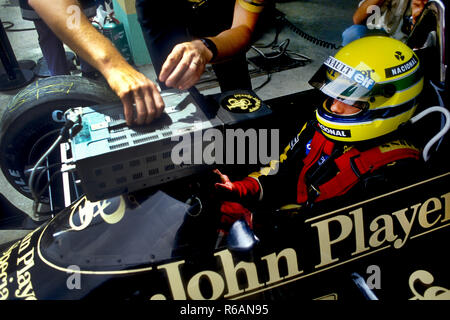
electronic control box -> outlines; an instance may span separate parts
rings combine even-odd
[[[269,115],[272,111],[251,91],[235,91],[224,94],[204,96],[197,92],[193,94],[187,91],[179,91],[162,94],[165,105],[164,114],[149,125],[135,126],[127,126],[124,117],[122,103],[76,108],[69,110],[68,117],[81,119],[82,130],[69,140],[68,158],[75,163],[75,168],[82,190],[90,201],[94,201],[158,185],[201,172],[214,164],[214,160],[201,158],[205,147],[213,148],[214,141],[203,141],[203,136],[206,131],[213,130],[215,134],[223,134],[225,129],[252,120]]]

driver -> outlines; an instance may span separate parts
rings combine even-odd
[[[334,57],[329,57],[308,83],[326,95],[326,100],[315,110],[315,119],[306,123],[299,133],[292,139],[278,160],[271,161],[269,166],[251,174],[240,181],[231,182],[227,175],[215,170],[222,181],[214,185],[224,203],[221,204],[222,222],[225,231],[237,219],[244,218],[252,227],[252,214],[247,208],[252,201],[267,201],[279,209],[291,207],[312,207],[315,203],[343,195],[359,186],[365,190],[372,185],[376,186],[399,178],[402,168],[411,168],[411,164],[418,164],[420,157],[419,149],[406,140],[398,129],[400,125],[408,121],[416,110],[418,97],[423,87],[423,76],[418,58],[412,50],[400,41],[384,36],[368,36],[354,41],[338,51]]]

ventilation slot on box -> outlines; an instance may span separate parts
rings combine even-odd
[[[126,135],[124,135],[116,137],[108,138],[108,143],[114,143],[124,139],[126,139]]]
[[[159,169],[157,168],[153,168],[155,169],[150,169],[148,172],[148,174],[149,176],[154,175],[159,173]]]
[[[133,174],[133,180],[137,180],[142,178],[143,177],[143,173],[142,172],[138,172],[138,173]]]
[[[110,128],[110,132],[111,134],[118,133],[124,131],[129,130],[128,127],[124,126],[122,127],[115,127],[111,129]]]
[[[129,143],[127,142],[125,143],[123,143],[115,145],[111,145],[109,146],[110,150],[114,150],[122,148],[129,146]]]
[[[129,135],[134,138],[134,137],[138,137],[144,135],[151,134],[149,133],[154,133],[155,130],[154,129],[146,128],[138,128],[137,130],[136,128],[134,132]]]
[[[135,144],[138,144],[151,141],[156,140],[158,139],[158,135],[153,135],[151,136],[139,139],[133,140],[134,145]]]
[[[111,121],[117,121],[122,120],[124,119],[124,115],[122,114],[118,114],[114,115],[110,115]]]

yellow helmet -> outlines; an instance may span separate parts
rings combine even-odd
[[[320,90],[332,99],[327,99],[316,111],[316,117],[323,133],[330,139],[341,141],[361,141],[376,138],[396,130],[403,123],[409,120],[414,113],[417,106],[416,99],[423,87],[423,76],[418,58],[411,48],[400,41],[384,36],[369,36],[361,38],[350,43],[338,51],[334,57],[330,56],[309,82],[314,87]],[[359,108],[359,112],[349,115],[338,115],[330,111],[330,106],[334,98],[347,104]]]

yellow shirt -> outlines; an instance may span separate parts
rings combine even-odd
[[[258,13],[262,11],[264,6],[264,0],[238,0],[239,5],[248,11]]]

